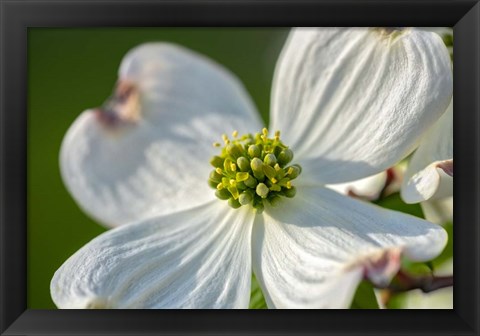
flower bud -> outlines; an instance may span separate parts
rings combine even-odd
[[[289,189],[285,189],[283,192],[285,196],[289,198],[293,198],[296,194],[296,188],[293,186],[292,185]]]
[[[259,183],[256,188],[256,194],[260,196],[261,198],[265,198],[267,197],[269,192],[269,188],[263,183]]]
[[[250,163],[248,159],[242,156],[238,158],[236,162],[237,162],[237,165],[241,172],[247,172],[250,168]]]
[[[252,193],[248,191],[245,191],[241,194],[240,195],[238,200],[241,205],[246,205],[251,203],[253,199],[253,197]]]
[[[230,192],[226,189],[220,189],[222,190],[217,190],[215,193],[216,197],[220,199],[221,200],[228,200],[231,196]]]
[[[248,153],[253,159],[253,157],[257,158],[261,156],[261,149],[256,145],[250,145],[248,149]]]
[[[283,166],[284,166],[293,160],[293,153],[290,149],[286,148],[287,149],[282,150],[278,156],[278,162]]]
[[[238,200],[237,200],[232,197],[228,201],[229,206],[235,209],[238,209],[241,205]]]
[[[277,159],[275,155],[270,153],[270,154],[265,155],[264,159],[264,163],[268,165],[273,167],[277,162]]]

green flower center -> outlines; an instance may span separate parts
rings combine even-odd
[[[215,168],[210,174],[208,182],[210,186],[216,190],[215,195],[221,200],[226,200],[231,207],[236,209],[244,205],[251,205],[260,214],[263,210],[266,201],[273,206],[277,206],[283,197],[291,198],[295,196],[296,190],[291,181],[298,177],[302,170],[299,164],[289,165],[293,158],[293,152],[280,141],[280,131],[275,132],[274,138],[268,138],[268,131],[265,127],[261,133],[244,135],[239,137],[237,131],[233,132],[233,139],[229,139],[227,135],[222,135],[224,146],[219,143],[214,143],[214,147],[221,147],[221,153],[210,160],[211,165]]]

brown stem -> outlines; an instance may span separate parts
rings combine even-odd
[[[415,289],[421,289],[424,293],[428,293],[439,289],[448,287],[453,286],[453,276],[436,276],[432,275],[420,276],[414,276],[403,271],[399,271],[395,279],[391,284],[384,288],[394,293],[403,292]]]
[[[426,294],[436,290],[448,287],[453,286],[453,276],[434,276],[433,274],[417,277],[400,270],[397,274],[392,283],[384,287],[377,287],[382,289],[381,294],[381,300],[384,306],[387,306],[393,294],[404,292],[415,289],[419,289]]]
[[[429,283],[425,283],[422,289],[423,292],[428,293],[435,290],[448,287],[453,286],[453,274],[452,276],[432,277],[431,281]]]

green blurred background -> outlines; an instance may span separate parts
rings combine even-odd
[[[50,280],[58,267],[72,254],[90,240],[105,230],[80,210],[66,190],[60,176],[58,158],[62,138],[76,117],[85,109],[98,106],[110,95],[117,78],[117,71],[121,60],[127,51],[139,44],[152,41],[168,41],[183,45],[208,56],[222,64],[238,76],[252,96],[266,122],[268,117],[270,89],[275,63],[288,32],[287,28],[259,29],[229,28],[106,28],[84,29],[30,28],[28,32],[28,72],[29,78],[28,99],[28,307],[42,309],[55,308],[50,296],[49,288]]]
[[[222,64],[240,78],[253,98],[267,125],[271,82],[276,61],[288,33],[288,28],[105,28],[84,29],[29,28],[28,35],[28,220],[28,307],[35,309],[50,309],[55,307],[50,297],[49,284],[54,273],[64,261],[86,243],[106,230],[80,210],[66,190],[60,176],[58,160],[59,150],[64,134],[75,119],[83,110],[101,105],[111,93],[117,78],[117,70],[121,60],[128,50],[144,42],[165,41],[177,43],[206,55]],[[351,308],[378,308],[371,286],[364,282],[359,288]],[[410,213],[419,216],[423,216],[419,205],[405,205],[395,193],[377,203],[383,206]],[[251,308],[265,308],[265,302],[254,280],[251,304]],[[446,250],[432,265],[440,265],[452,255],[452,246],[450,242]],[[431,265],[405,264],[408,269],[425,273]],[[393,300],[392,308],[399,308],[402,304],[401,300]],[[453,231],[450,223],[447,229],[451,235]]]

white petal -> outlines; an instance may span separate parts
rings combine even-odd
[[[294,149],[297,159],[304,169],[304,174],[310,174],[315,181],[330,184],[346,182],[370,176],[388,168],[407,155],[415,148],[420,137],[444,112],[452,96],[452,75],[448,51],[439,36],[430,32],[408,29],[390,34],[384,30],[368,28],[298,28],[291,33],[278,62],[275,72],[272,97],[271,130],[281,130],[284,142]]]
[[[106,225],[115,226],[155,215],[170,213],[201,204],[214,197],[207,184],[210,169],[209,160],[219,150],[212,147],[212,143],[221,140],[221,135],[237,130],[241,133],[259,130],[261,125],[249,96],[236,78],[219,65],[187,49],[167,44],[145,44],[132,50],[125,57],[120,67],[119,86],[129,85],[138,92],[139,99],[134,115],[127,115],[129,105],[123,107],[121,97],[117,97],[118,104],[110,112],[86,111],[77,119],[67,132],[61,148],[61,170],[64,181],[74,198],[85,211]]]
[[[381,284],[388,282],[398,269],[398,250],[408,258],[417,261],[431,260],[442,251],[447,241],[447,235],[441,227],[412,216],[384,209],[368,203],[344,196],[325,188],[299,188],[296,198],[287,200],[277,209],[267,208],[264,214],[264,222],[260,221],[254,225],[253,240],[253,263],[254,271],[267,298],[270,307],[283,308],[348,308],[356,287],[362,276],[366,276],[376,283]]]
[[[439,199],[453,195],[453,99],[446,112],[441,118],[428,132],[422,140],[420,145],[413,155],[409,163],[402,186],[401,195],[405,202],[410,203],[415,203],[430,199]]]
[[[327,188],[334,190],[340,193],[345,195],[349,195],[357,197],[365,198],[369,200],[373,200],[377,199],[382,191],[386,185],[387,179],[387,171],[380,172],[381,173],[355,181],[340,184],[326,185]]]
[[[451,27],[421,27],[417,29],[420,29],[428,31],[433,32],[439,35],[442,39],[448,36],[454,37],[453,36],[453,28]],[[453,46],[448,45],[450,46],[447,47],[451,55],[453,56]]]
[[[453,35],[453,29],[450,27],[420,27],[417,29],[420,29],[428,31],[433,32],[441,36],[448,35]]]
[[[66,261],[55,274],[51,283],[51,295],[58,308],[247,308],[249,303],[251,274],[251,231],[254,215],[250,209],[233,210],[224,202],[215,201],[195,208],[174,214],[157,217],[135,224],[127,225],[104,233],[86,245]]]
[[[453,220],[453,197],[448,197],[442,199],[425,201],[420,203],[425,217],[429,221],[438,224],[444,224]]]
[[[448,35],[453,36],[453,28],[451,27],[416,27],[417,29],[424,30],[429,32],[433,32],[437,34],[441,37],[443,38],[443,37]]]

